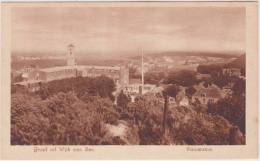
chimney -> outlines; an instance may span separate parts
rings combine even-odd
[[[143,63],[144,63],[143,60],[143,47],[141,53],[142,51],[142,64],[141,68],[142,74],[142,85],[141,94],[143,94],[144,88],[144,71],[143,66],[144,68]]]

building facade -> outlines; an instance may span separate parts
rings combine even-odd
[[[41,68],[43,69],[35,68],[30,70],[26,70],[23,75],[24,75],[24,81],[16,83],[17,84],[23,85],[29,87],[36,87],[39,82],[45,83],[46,82],[68,78],[79,77],[79,76],[86,77],[97,77],[103,75],[108,77],[114,80],[115,83],[117,88],[122,89],[129,84],[129,71],[128,67],[124,65],[122,66],[96,66],[78,65],[76,64],[75,57],[73,52],[74,46],[69,44],[68,49],[67,66],[59,66],[48,68]],[[36,91],[34,90],[39,88],[35,88],[30,91]]]
[[[223,74],[226,75],[231,76],[235,76],[240,77],[241,75],[241,69],[237,68],[224,68],[222,71]]]
[[[216,102],[223,97],[221,93],[220,87],[219,89],[216,85],[210,85],[207,87],[202,86],[204,85],[200,85],[196,87],[194,88],[196,88],[196,92],[195,93],[192,97],[192,101],[194,102],[199,101],[201,104],[206,105],[209,103],[214,103]]]

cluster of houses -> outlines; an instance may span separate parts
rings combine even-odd
[[[114,80],[116,87],[115,97],[122,89],[123,92],[131,97],[133,102],[137,96],[144,94],[148,92],[156,92],[156,86],[151,84],[144,84],[144,75],[141,80],[133,79],[129,79],[129,69],[127,65],[115,66],[95,66],[81,65],[77,65],[74,52],[74,46],[70,44],[68,47],[67,62],[66,66],[58,66],[47,68],[38,68],[37,66],[33,66],[27,67],[18,72],[22,76],[22,80],[13,84],[16,85],[21,85],[27,87],[28,90],[32,92],[38,91],[40,88],[42,83],[46,83],[51,81],[69,78],[76,77],[95,77],[99,76],[104,75]],[[143,66],[143,60],[142,62],[142,68]]]
[[[82,77],[95,77],[99,76],[104,75],[113,79],[116,85],[117,89],[115,93],[115,97],[121,91],[122,91],[131,98],[132,103],[135,99],[138,96],[150,93],[154,95],[155,94],[162,93],[164,87],[144,83],[144,68],[143,55],[142,58],[142,66],[141,64],[142,79],[130,79],[128,66],[124,65],[120,66],[97,66],[77,65],[74,53],[74,45],[68,45],[67,64],[64,66],[59,66],[48,68],[44,68],[40,69],[35,67],[26,68],[22,70],[22,76],[23,80],[14,84],[26,86],[32,92],[36,91],[40,89],[40,84],[55,80],[81,76]],[[230,90],[229,88],[225,88],[221,89],[213,84],[206,87],[202,83],[193,87],[197,90],[196,91],[190,100],[185,94],[185,90],[184,86],[175,98],[170,98],[170,102],[174,103],[178,102],[179,105],[184,106],[188,106],[192,102],[199,102],[204,105],[206,105],[209,103],[213,103],[224,97]],[[240,69],[232,68],[223,68],[223,74],[240,77],[241,75]],[[197,77],[199,79],[206,78],[210,78],[210,75],[206,74],[198,74]]]
[[[178,93],[176,97],[177,98],[171,97],[169,98],[169,102],[174,105],[183,106],[188,106],[192,103],[196,103],[197,102],[201,104],[202,105],[207,106],[208,103],[214,103],[218,101],[220,99],[225,97],[225,95],[222,90],[218,87],[216,85],[212,84],[208,86],[207,87],[203,85],[203,81],[202,83],[193,86],[196,91],[192,96],[191,98],[188,98],[185,92],[186,87],[181,87],[181,89]]]

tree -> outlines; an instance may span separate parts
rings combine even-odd
[[[208,107],[208,113],[215,114],[213,115],[218,115],[222,116],[228,120],[232,123],[238,126],[243,133],[245,133],[245,97],[241,95],[241,96],[238,97],[234,95],[231,97],[225,98],[218,101],[219,102],[209,104]]]
[[[12,83],[20,82],[24,80],[23,79],[22,74],[19,74],[19,75],[12,77],[11,82],[12,80]]]
[[[138,71],[136,67],[130,67],[129,70],[129,77],[132,78],[136,79],[141,78],[141,75]]]
[[[126,108],[127,104],[130,102],[130,98],[123,93],[123,90],[121,90],[121,91],[117,98],[117,105],[120,107]]]
[[[183,107],[167,108],[167,116],[165,120],[167,128],[162,136],[162,124],[164,108],[162,101],[156,101],[162,99],[155,96],[148,96],[144,95],[135,102],[130,102],[124,110],[130,117],[124,119],[124,124],[128,134],[124,137],[114,137],[109,133],[107,124],[116,124],[119,120],[119,115],[110,99],[97,96],[88,95],[88,99],[83,101],[76,96],[75,92],[68,92],[66,93],[60,92],[49,97],[45,100],[41,100],[37,95],[33,95],[29,93],[20,93],[19,92],[11,94],[11,145],[98,145],[102,144],[117,145],[125,144],[158,145],[165,144],[170,145],[174,144],[205,145],[224,145],[233,144],[237,145],[244,144],[245,135],[241,134],[241,130],[233,126],[243,122],[237,122],[234,120],[229,121],[225,118],[219,115],[203,113],[198,113],[189,107]],[[226,105],[234,105],[234,109],[241,108],[236,105],[242,105],[244,100],[236,98],[238,100],[227,100]],[[244,111],[236,112],[229,112],[229,115],[234,117],[239,121],[239,114],[244,114]]]
[[[244,95],[245,93],[245,86],[246,88],[245,80],[243,79],[237,79],[235,82],[233,87],[232,88],[233,93],[235,96]]]
[[[150,84],[157,84],[155,85],[159,84],[159,82],[165,78],[165,73],[163,72],[149,72],[148,74],[147,72],[144,78],[144,82]]]
[[[25,86],[17,84],[18,85],[13,85],[12,83],[11,88],[11,94],[16,93],[28,93],[29,92],[27,88]]]
[[[50,95],[48,88],[45,87],[41,85],[40,90],[36,92],[41,98],[43,100],[47,99]]]
[[[64,93],[60,92],[44,100],[38,98],[27,94],[16,94],[12,95],[11,116],[11,141],[12,145],[84,145],[99,144],[106,133],[105,124],[117,124],[119,117],[119,115],[115,109],[111,100],[107,98],[103,98],[95,95],[92,102],[84,102],[78,99],[74,92]]]
[[[175,85],[170,85],[163,91],[164,101],[164,106],[163,121],[163,134],[165,134],[166,124],[167,117],[168,113],[169,100],[169,96],[174,97],[176,101],[176,97],[180,90],[179,86]]]
[[[162,123],[162,112],[163,108],[161,107],[159,102],[155,101],[154,102],[155,98],[152,96],[141,96],[143,97],[139,99],[134,102],[129,103],[129,104],[126,109],[130,117],[128,122],[133,123],[138,128],[138,132],[140,140],[140,144],[143,145],[160,144],[161,139]]]
[[[163,130],[162,131],[164,136],[166,128],[166,123],[168,111],[169,101],[168,95],[164,95],[164,105],[163,120],[163,126],[162,124],[163,128]]]
[[[178,85],[174,84],[170,85],[169,85],[164,89],[163,94],[164,95],[165,95],[176,98],[176,97],[180,90],[180,87]]]
[[[193,71],[185,70],[181,70],[183,71],[174,72],[170,73],[166,79],[165,82],[169,84],[176,84],[187,87],[190,86],[191,86],[197,83],[198,81],[196,77],[196,73]]]
[[[197,71],[202,74],[211,74],[211,75],[216,72],[217,73],[221,72],[222,71],[222,67],[219,65],[213,64],[209,64],[211,65],[200,65],[197,67]]]
[[[102,75],[103,76],[95,77],[92,81],[93,86],[90,87],[90,93],[95,94],[93,95],[98,95],[105,98],[106,97],[111,98],[109,99],[114,100],[114,97],[112,93],[115,91],[115,84],[113,80],[107,77]]]
[[[194,94],[196,93],[196,89],[193,87],[189,87],[185,89],[185,93],[188,98],[189,98],[190,101],[190,103],[193,95]]]
[[[229,85],[227,84],[231,82],[231,78],[228,76],[214,72],[213,72],[212,76],[212,80],[214,84],[216,84],[219,88],[223,88],[224,86]]]
[[[143,99],[139,99],[138,101],[133,103],[129,103],[128,109],[134,113],[134,117],[139,120],[137,124],[139,135],[141,145],[175,144],[202,145],[228,145],[232,143],[237,145],[244,144],[244,142],[239,140],[244,140],[244,135],[238,135],[240,131],[239,129],[234,133],[232,129],[234,126],[227,120],[223,117],[214,115],[210,115],[206,113],[198,113],[190,108],[188,107],[182,107],[168,108],[167,113],[166,123],[167,129],[166,127],[164,134],[162,127],[162,114],[164,111],[163,104],[159,101],[157,105],[150,102],[155,99],[148,97],[143,97]]]
[[[41,144],[44,142],[43,138],[46,137],[46,131],[44,131],[48,128],[49,124],[48,121],[45,120],[43,115],[41,114],[41,110],[44,105],[44,103],[40,104],[40,99],[34,96],[32,96],[26,93],[16,93],[11,95],[11,144],[14,145],[32,145]]]
[[[110,78],[102,75],[103,76],[93,77],[95,78],[83,77],[69,78],[65,79],[52,81],[45,84],[45,85],[50,96],[51,96],[60,92],[68,93],[68,92],[72,91],[74,92],[80,97],[86,93],[90,95],[95,96],[99,95],[103,98],[109,98],[112,100],[114,100],[113,92],[115,91],[115,85],[114,81]]]

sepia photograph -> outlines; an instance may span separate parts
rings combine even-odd
[[[258,43],[258,3],[246,0],[242,2],[232,1],[218,1],[210,2],[198,1],[174,2],[158,1],[131,1],[47,2],[0,2],[1,12],[0,88],[1,92],[0,125],[0,159],[13,160],[51,160],[55,159],[68,160],[105,160],[109,159],[120,160],[217,159],[254,159],[259,158],[258,148],[259,104],[258,66],[259,62]]]
[[[39,7],[12,7],[11,12],[11,63],[10,76],[11,96],[10,145],[17,145],[186,145],[246,145],[246,63],[246,7],[196,6],[183,7],[137,6],[97,6]]]

